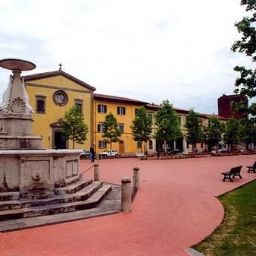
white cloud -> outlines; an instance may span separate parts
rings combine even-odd
[[[54,0],[35,1],[1,0],[0,5],[0,46],[1,58],[16,57],[21,57],[35,62],[38,68],[34,72],[58,69],[57,63],[62,62],[65,71],[96,87],[98,93],[106,93],[158,103],[167,98],[177,107],[189,108],[193,107],[200,112],[216,112],[217,98],[223,93],[232,93],[234,88],[235,73],[231,69],[245,59],[230,51],[231,44],[239,37],[233,24],[245,14],[239,0],[196,0],[192,1],[156,0],[93,0]],[[4,87],[2,83],[8,79],[8,72],[0,70],[0,85]]]

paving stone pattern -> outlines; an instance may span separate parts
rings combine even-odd
[[[216,197],[256,179],[256,173],[247,173],[246,166],[254,163],[256,155],[244,156],[213,157],[190,159],[148,160],[142,161],[138,159],[106,159],[98,161],[100,170],[100,179],[109,183],[120,184],[121,178],[127,176],[132,178],[134,166],[140,168],[140,186],[132,205],[131,213],[120,213],[94,218],[83,219],[75,221],[9,232],[0,233],[0,256],[7,256],[106,256],[187,256],[186,249],[199,242],[213,232],[223,219],[224,211],[220,202]],[[236,178],[233,182],[223,182],[221,172],[224,172],[237,165],[243,165],[241,174],[243,179]],[[80,165],[81,171],[87,169],[90,165],[90,161],[84,159]],[[92,178],[93,172],[84,173],[87,179]]]

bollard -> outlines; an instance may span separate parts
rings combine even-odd
[[[141,170],[137,167],[134,167],[133,170],[133,190],[136,192],[139,188],[139,170]]]
[[[124,212],[130,212],[131,210],[131,182],[130,178],[127,177],[123,177],[121,181],[122,182],[121,201],[121,210]]]
[[[99,177],[99,165],[100,164],[96,163],[94,165],[94,181],[99,181],[100,180]]]

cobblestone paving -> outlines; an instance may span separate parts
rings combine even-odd
[[[100,160],[100,176],[103,181],[120,184],[121,178],[125,176],[132,177],[132,170],[135,166],[140,168],[140,188],[133,203],[131,213],[122,213],[64,223],[5,233],[0,233],[0,256],[62,256],[66,255],[101,256],[173,256],[186,255],[184,250],[208,236],[220,223],[224,214],[222,206],[216,196],[231,190],[256,178],[256,174],[248,174],[245,167],[252,164],[255,160],[256,156],[252,155],[248,156],[211,157],[195,159],[159,160],[115,159]],[[243,164],[242,174],[243,179],[237,179],[233,182],[223,182],[221,172],[228,170],[232,167]],[[91,163],[84,159],[81,163],[81,170],[87,168]],[[93,175],[88,173],[88,177]]]

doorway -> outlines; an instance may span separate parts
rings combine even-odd
[[[123,141],[119,141],[119,154],[125,153],[124,152],[124,142]]]
[[[59,130],[55,130],[54,133],[54,148],[57,149],[66,149],[67,147],[67,141],[63,131]]]

